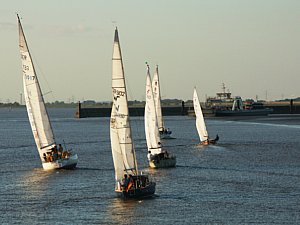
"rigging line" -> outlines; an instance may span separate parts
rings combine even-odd
[[[39,64],[38,61],[32,53],[32,49],[30,53],[31,55],[31,56],[33,59],[34,65],[37,66],[38,70],[39,70],[38,74],[41,74],[42,77],[45,82],[46,86],[47,89],[51,91],[45,92],[48,93],[46,94],[51,93],[51,96],[54,101],[55,99],[55,97],[53,93],[50,85],[45,74]],[[43,95],[45,95],[44,93]],[[40,84],[41,86],[41,83]]]
[[[51,143],[45,146],[40,147],[41,150],[45,148],[49,147],[54,144],[57,144],[54,142],[52,143]]]
[[[127,92],[129,96],[132,101],[136,100],[138,99],[133,99],[133,95],[132,90],[128,81],[129,80],[124,80],[126,81],[127,91]],[[137,106],[134,106],[135,111],[135,115],[139,115],[137,117],[137,121],[140,122],[143,120],[143,116],[138,114]],[[134,129],[136,133],[137,133],[139,138],[141,138],[139,126],[137,122],[135,122],[135,124]],[[131,119],[130,119],[131,122],[135,121]],[[132,130],[132,127],[131,128]]]
[[[42,94],[42,96],[44,96],[50,93],[52,93],[52,91],[48,91],[48,92]]]

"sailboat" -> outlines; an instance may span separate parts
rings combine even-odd
[[[174,167],[176,164],[176,157],[171,155],[167,151],[163,151],[162,148],[159,131],[158,126],[157,117],[155,107],[154,97],[152,88],[149,65],[147,65],[146,89],[146,100],[144,117],[145,125],[145,132],[148,149],[148,155],[149,167],[153,168]]]
[[[205,145],[212,144],[216,144],[219,139],[219,138],[218,134],[215,139],[209,139],[209,138],[205,123],[201,107],[198,97],[197,92],[195,87],[194,89],[193,98],[194,112],[195,110],[196,120],[196,125],[200,140],[201,143],[199,144]]]
[[[158,127],[160,135],[162,139],[172,139],[171,135],[172,133],[172,131],[168,129],[170,128],[165,128],[162,114],[161,101],[160,88],[159,77],[158,66],[157,64],[156,69],[153,78],[152,85],[154,97],[156,114],[157,115]]]
[[[24,94],[28,116],[36,145],[38,150],[42,165],[45,170],[64,168],[67,169],[76,167],[78,160],[77,154],[74,154],[69,151],[63,149],[61,145],[57,146],[45,104],[35,69],[32,60],[26,40],[20,20],[19,16],[17,15],[18,20],[19,34],[19,45],[21,57],[22,64],[23,78]]]
[[[116,181],[115,191],[118,195],[124,198],[139,198],[152,196],[154,194],[156,183],[151,181],[146,174],[139,173],[131,132],[127,96],[124,73],[121,51],[117,29],[116,27],[115,32],[113,48],[112,65],[112,98],[113,96],[110,126],[110,132],[111,146],[115,172],[115,183]]]

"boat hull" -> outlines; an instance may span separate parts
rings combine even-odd
[[[176,157],[171,157],[167,158],[163,158],[158,160],[150,160],[149,163],[150,168],[162,168],[175,167],[176,165]]]
[[[170,131],[166,132],[160,132],[160,138],[163,139],[175,139],[171,136],[172,132],[173,131]]]
[[[200,145],[205,145],[203,146],[210,145],[214,145],[218,143],[216,142],[220,139],[218,138],[216,139],[211,139],[204,141],[200,142]]]
[[[127,191],[116,190],[117,195],[122,198],[126,199],[130,199],[145,198],[151,197],[154,195],[155,191],[156,184],[155,182],[151,182],[145,187],[138,188],[134,189],[131,189]]]
[[[56,160],[55,162],[46,162],[42,163],[44,171],[45,170],[62,169],[74,169],[76,166],[78,161],[78,157],[76,153],[75,155],[70,156],[69,158],[65,159]]]

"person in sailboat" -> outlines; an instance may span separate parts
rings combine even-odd
[[[168,154],[167,150],[162,151],[159,155],[161,160],[162,159],[170,157],[169,156],[169,152]],[[158,145],[161,149],[162,147],[162,146],[161,142],[158,142]]]
[[[124,178],[122,179],[121,184],[122,189],[126,189],[126,188],[128,185],[129,180],[127,174],[124,174]]]
[[[53,160],[53,156],[52,152],[47,152],[47,162],[52,162]]]
[[[219,139],[219,138],[218,134],[217,134],[215,139],[209,139],[209,138],[208,136],[206,140],[202,142],[202,144],[207,145],[212,144],[216,144],[216,143]]]
[[[133,178],[131,174],[129,174],[128,183],[126,187],[126,191],[127,191],[134,185],[134,181]]]
[[[219,137],[217,133],[215,140],[216,141],[220,140],[219,139]]]
[[[164,151],[165,157],[166,158],[168,158],[169,157],[169,153],[166,151]]]
[[[217,134],[215,139],[213,139],[209,140],[209,143],[214,144],[216,144],[219,139],[219,138],[218,134]]]
[[[58,151],[58,158],[62,158],[63,152],[63,148],[61,144],[59,144]]]
[[[147,155],[149,162],[151,160],[152,156],[151,151],[150,152],[149,150]]]
[[[46,157],[46,153],[43,153],[43,157],[45,162],[49,161],[48,160],[47,155]]]
[[[159,131],[161,135],[162,134],[170,134],[173,132],[168,128],[161,128],[163,129]]]
[[[201,142],[203,145],[207,145],[210,144],[210,141],[208,136],[207,139]]]
[[[54,149],[52,152],[53,157],[53,161],[59,160],[58,159],[58,151],[56,147],[56,145]]]

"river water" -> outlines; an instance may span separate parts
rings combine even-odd
[[[117,198],[114,192],[114,174],[109,135],[109,118],[73,119],[74,109],[50,109],[49,113],[57,142],[67,146],[78,154],[79,162],[76,170],[43,171],[33,138],[25,109],[1,109],[0,114],[0,224],[165,224],[300,224],[300,118],[258,118],[247,120],[206,119],[208,131],[212,138],[218,133],[220,140],[216,146],[198,146],[199,140],[195,125],[195,119],[191,117],[165,117],[165,123],[173,132],[175,139],[162,141],[164,147],[177,156],[177,168],[154,170],[147,167],[146,147],[143,117],[131,118],[135,145],[139,169],[149,174],[157,182],[155,198],[141,200],[124,200]]]

